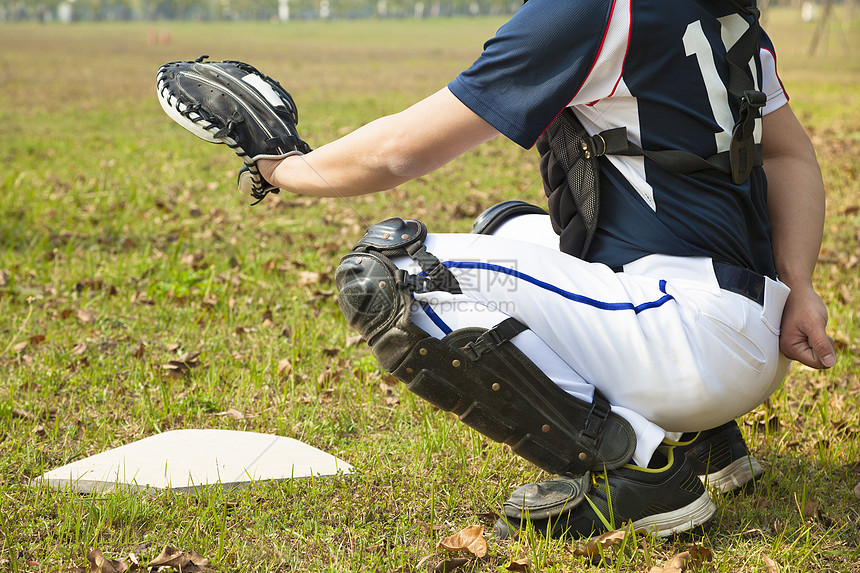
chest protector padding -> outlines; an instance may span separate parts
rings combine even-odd
[[[586,150],[587,133],[570,108],[566,108],[537,140],[536,147],[541,157],[540,167],[551,220],[554,230],[560,237],[560,250],[583,258],[587,251],[596,228],[599,211],[599,168],[596,157],[591,156]]]

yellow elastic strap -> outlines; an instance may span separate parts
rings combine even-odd
[[[633,464],[625,464],[623,467],[649,473],[658,473],[666,471],[673,464],[674,458],[674,446],[670,446],[660,445],[657,449],[666,455],[668,462],[664,467],[652,469],[653,468],[644,467]]]
[[[701,432],[697,432],[692,439],[683,442],[670,440],[671,439],[664,439],[662,443],[673,447],[680,446],[686,446],[691,444],[695,442],[700,436]]]

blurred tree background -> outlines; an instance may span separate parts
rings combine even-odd
[[[146,20],[187,20],[200,21],[223,20],[272,20],[344,18],[426,18],[468,15],[489,15],[512,14],[522,5],[522,0],[0,0],[0,22],[30,21],[53,22]],[[793,6],[803,11],[806,19],[829,13],[831,6],[844,4],[852,13],[856,0],[758,0],[758,4],[765,16],[770,6]]]
[[[384,17],[401,18],[443,17],[458,15],[495,15],[515,12],[522,2],[518,0],[0,0],[0,21],[67,21],[176,20],[269,20]]]

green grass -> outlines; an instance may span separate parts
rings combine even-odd
[[[542,201],[535,155],[499,139],[439,171],[388,194],[354,199],[313,201],[285,195],[253,208],[234,189],[238,161],[227,149],[201,144],[166,118],[154,96],[154,74],[160,63],[204,55],[250,61],[282,82],[295,96],[301,112],[300,131],[314,147],[385,113],[395,112],[442,86],[477,57],[482,42],[503,22],[492,18],[432,21],[299,22],[288,24],[77,24],[70,26],[17,25],[0,27],[0,367],[0,571],[57,570],[86,566],[91,547],[116,560],[134,551],[146,564],[166,545],[197,551],[223,571],[427,571],[447,557],[436,541],[474,522],[489,526],[511,489],[544,474],[395,385],[393,405],[379,386],[385,379],[364,347],[345,344],[349,333],[335,304],[331,272],[368,224],[398,213],[422,219],[435,231],[466,231],[482,208],[509,197]],[[495,571],[526,555],[539,571],[647,571],[694,542],[711,550],[714,560],[693,570],[766,571],[764,555],[779,563],[782,571],[860,571],[860,510],[852,489],[860,480],[858,301],[860,229],[860,24],[840,22],[852,52],[844,54],[840,35],[830,32],[827,58],[805,53],[813,24],[801,24],[795,11],[770,11],[769,31],[781,53],[780,70],[795,107],[816,143],[829,191],[827,234],[816,279],[829,308],[840,361],[827,373],[794,366],[783,388],[741,422],[749,443],[768,471],[755,492],[716,498],[718,517],[704,536],[664,540],[634,539],[608,550],[596,566],[573,554],[574,545],[530,536],[516,543],[491,539],[488,556],[463,566],[465,571]],[[228,492],[80,495],[27,486],[30,479],[60,465],[152,434],[176,428],[229,428],[293,436],[348,460],[357,470],[348,477],[265,484]],[[161,366],[187,352],[199,352],[199,365],[177,379]],[[171,32],[168,46],[146,43],[152,26]],[[240,420],[216,414],[232,408],[245,414]],[[277,372],[284,358],[294,365],[286,376]]]

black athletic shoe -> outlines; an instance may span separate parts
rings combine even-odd
[[[667,444],[675,446],[676,454],[684,454],[695,473],[699,475],[706,487],[725,493],[744,488],[759,478],[765,472],[758,461],[749,452],[736,421],[734,420],[716,428],[698,433],[684,433],[678,442],[666,441]]]
[[[661,446],[652,463],[662,461],[663,467],[650,469],[628,464],[614,470],[592,476],[592,487],[583,502],[573,509],[551,518],[530,520],[535,531],[555,537],[592,537],[608,531],[624,528],[631,521],[633,529],[662,537],[692,529],[705,523],[714,515],[716,509],[703,485],[683,456],[675,456],[671,447]],[[527,525],[528,520],[506,517],[497,521],[494,528],[497,536],[501,538],[513,537]]]

